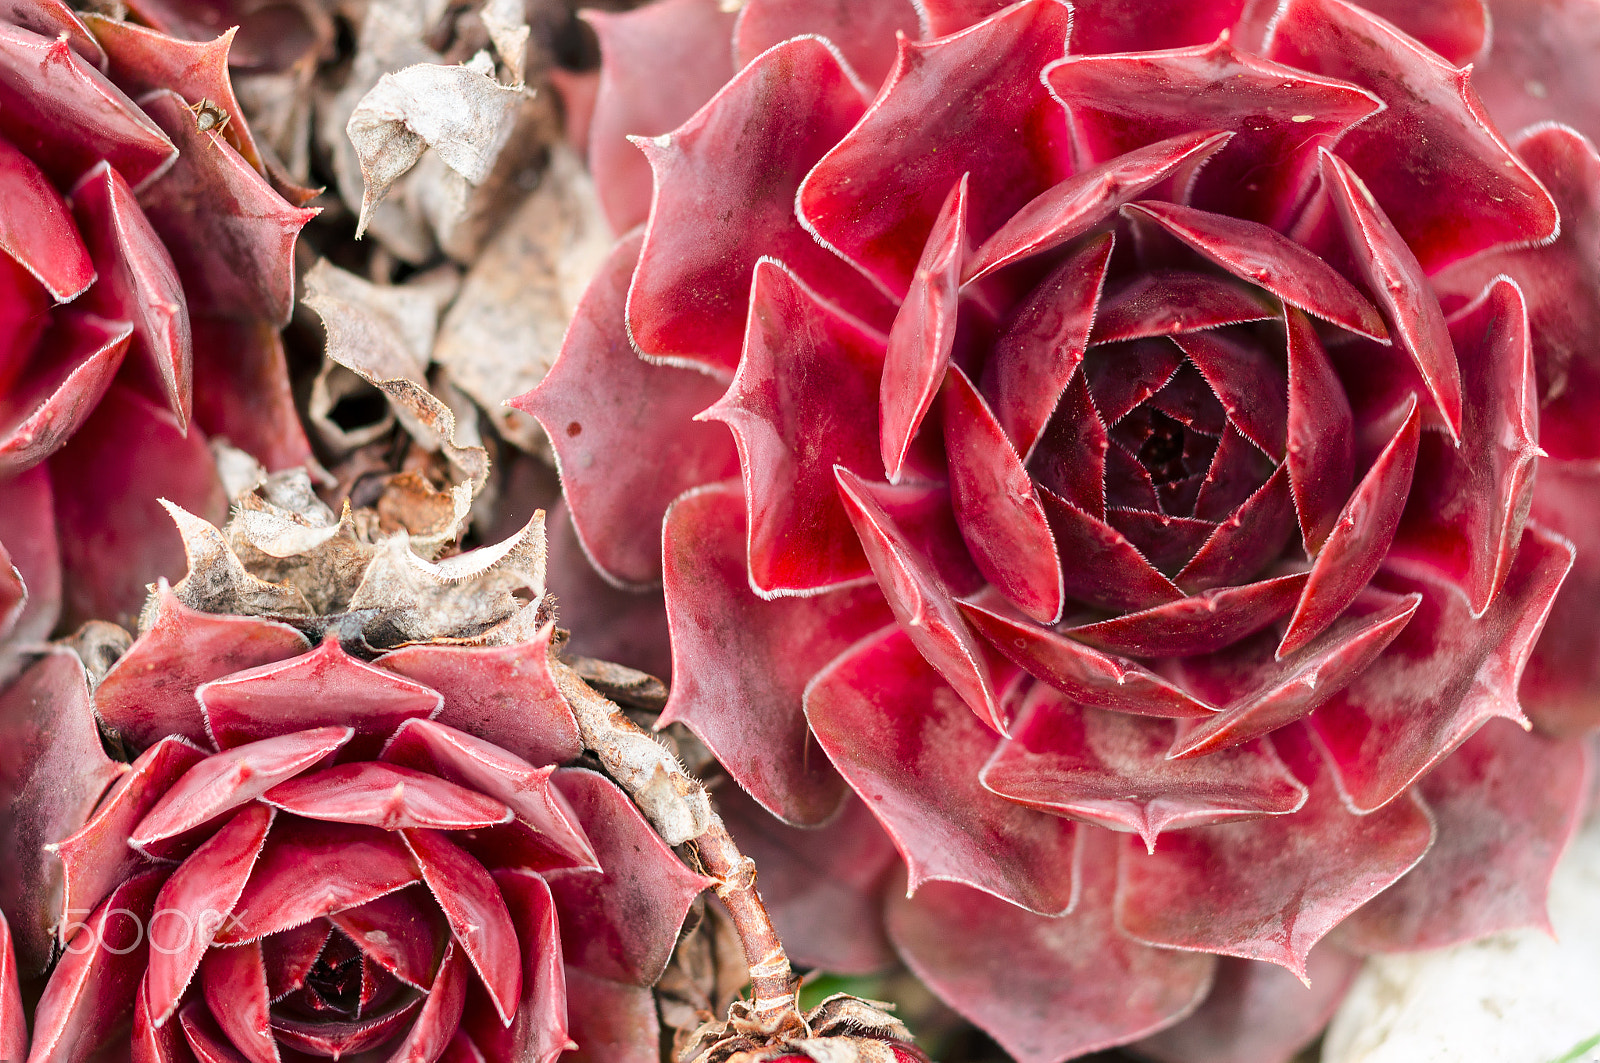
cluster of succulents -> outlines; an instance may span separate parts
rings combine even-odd
[[[130,0],[122,5],[16,0],[0,6],[0,1058],[14,1063],[379,1061],[919,1063],[918,1021],[979,1030],[1020,1063],[1054,1063],[1110,1049],[1157,1063],[1286,1063],[1313,1046],[1368,956],[1442,948],[1545,922],[1550,876],[1591,806],[1593,734],[1600,731],[1600,356],[1600,7],[1591,0],[651,0],[580,11],[566,0]],[[858,977],[897,1001],[810,997],[793,969]],[[951,1063],[986,1057],[970,1040],[944,1039]]]

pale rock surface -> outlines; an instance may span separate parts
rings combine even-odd
[[[1368,962],[1330,1026],[1324,1046],[1323,1063],[1587,1063],[1600,1060],[1600,1043],[1572,1053],[1600,1034],[1600,816],[1593,816],[1559,865],[1550,892],[1549,915],[1556,937],[1536,928],[1503,934],[1466,945],[1432,952],[1376,957]]]

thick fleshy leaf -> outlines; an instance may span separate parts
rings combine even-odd
[[[108,59],[104,50],[89,31],[77,13],[61,0],[7,0],[0,8],[0,20],[48,38],[56,38],[65,33],[69,44],[91,65],[103,71]]]
[[[95,266],[75,225],[69,207],[36,164],[9,142],[0,141],[0,249],[19,263],[40,282],[58,303],[67,302],[82,293],[95,278]]]
[[[1290,1063],[1324,1028],[1361,967],[1360,959],[1325,942],[1312,950],[1306,961],[1308,986],[1276,964],[1226,957],[1219,959],[1211,991],[1204,1002],[1187,1019],[1137,1044],[1136,1051],[1161,1063]]]
[[[560,604],[560,620],[573,631],[566,645],[568,652],[623,665],[671,681],[671,659],[668,628],[661,590],[640,593],[619,589],[605,579],[585,555],[564,500],[552,507],[547,522],[548,541],[547,588]],[[724,432],[724,439],[731,458],[734,447]]]
[[[530,642],[508,647],[408,646],[380,657],[379,665],[442,693],[445,705],[435,718],[438,722],[465,731],[536,766],[565,763],[576,758],[581,751],[576,722],[549,673],[549,632],[548,628]]]
[[[6,578],[15,595],[18,578],[26,598],[10,607],[0,635],[19,644],[45,640],[55,628],[62,604],[62,573],[50,478],[46,468],[33,469],[0,482],[0,543],[11,569]],[[22,662],[16,660],[0,668],[7,676],[13,675]]]
[[[274,1032],[285,1047],[315,1056],[340,1058],[374,1048],[393,1038],[410,1023],[415,1030],[414,1022],[425,1002],[414,997],[399,1007],[381,1014],[352,1020],[338,1020],[321,1017],[301,1018],[291,1013],[280,1012],[273,1017]],[[196,1009],[191,1006],[185,1008],[180,1017],[186,1035],[204,1063],[233,1063],[232,1054],[224,1047],[227,1043],[213,1037],[207,1046],[208,1033],[196,1023]]]
[[[1496,54],[1500,49],[1498,14],[1491,24],[1489,4],[1482,0],[1361,0],[1362,7],[1388,20],[1456,65],[1476,64],[1485,58],[1492,41]]]
[[[361,905],[330,914],[327,920],[353,942],[366,958],[376,963],[401,981],[422,990],[431,989],[449,933],[438,907],[421,885],[414,885],[382,896]]]
[[[935,879],[964,883],[1034,911],[1059,915],[1073,903],[1073,824],[1008,802],[982,789],[977,774],[999,741],[926,663],[898,626],[863,641],[821,671],[806,693],[807,716],[822,748],[883,824],[908,864],[912,891]]]
[[[1519,697],[1530,719],[1544,733],[1565,737],[1579,735],[1600,724],[1600,627],[1596,611],[1600,606],[1600,521],[1595,520],[1593,504],[1600,495],[1600,469],[1592,462],[1563,462],[1546,459],[1540,462],[1533,517],[1556,533],[1568,536],[1576,548],[1576,560],[1554,603],[1547,625],[1538,639],[1519,688]]]
[[[1138,272],[1122,286],[1107,293],[1096,311],[1090,341],[1096,344],[1162,336],[1276,317],[1276,303],[1254,288],[1226,278],[1184,270],[1154,269]]]
[[[1336,151],[1357,173],[1428,275],[1466,256],[1504,244],[1538,243],[1556,234],[1559,216],[1548,194],[1494,130],[1465,71],[1347,0],[1289,0],[1277,17],[1268,57],[1295,67],[1356,83],[1381,98],[1387,107],[1346,132]]]
[[[1153,657],[1214,653],[1258,631],[1291,610],[1307,578],[1298,572],[1236,587],[1223,587],[1164,605],[1110,619],[1066,628],[1062,633],[1109,653]]]
[[[406,767],[423,770],[507,804],[520,822],[542,834],[547,842],[581,866],[596,867],[596,857],[575,813],[550,781],[554,766],[536,768],[502,749],[446,725],[429,720],[412,719],[399,728],[383,751],[383,760]]]
[[[0,861],[8,872],[0,878],[0,908],[9,916],[21,964],[30,975],[42,971],[51,956],[52,930],[63,915],[64,867],[44,846],[68,837],[82,827],[109,786],[128,769],[106,757],[92,716],[84,666],[69,650],[51,652],[16,679],[0,697]]]
[[[205,715],[208,729],[220,748],[226,749],[298,728],[337,726],[354,728],[362,749],[372,748],[406,720],[431,717],[442,706],[442,694],[354,658],[343,650],[337,637],[330,635],[316,650],[284,661],[259,666],[203,683],[194,693]]]
[[[833,468],[837,464],[871,477],[881,469],[878,441],[878,383],[886,338],[823,300],[782,264],[763,259],[755,268],[744,352],[736,378],[725,396],[699,417],[728,424],[738,446],[750,521],[748,549],[751,586],[764,596],[809,592],[867,575],[870,571],[834,489]]]
[[[388,830],[423,828],[435,830],[473,830],[510,822],[511,810],[493,799],[425,773],[388,764],[363,762],[341,765],[279,783],[263,794],[262,801],[302,818],[376,826]]]
[[[546,874],[559,915],[563,954],[570,969],[580,969],[591,975],[642,987],[655,984],[664,969],[690,904],[712,881],[690,870],[653,830],[628,797],[608,779],[584,769],[569,768],[559,770],[554,780],[589,831],[602,872],[564,869]]]
[[[1461,374],[1440,304],[1417,259],[1350,165],[1325,148],[1320,154],[1322,188],[1338,215],[1354,269],[1385,316],[1391,338],[1411,359],[1452,433],[1463,433],[1463,400]]]
[[[655,1063],[661,1056],[660,1041],[661,1034],[655,997],[652,990],[591,975],[578,966],[566,970],[569,1034],[579,1047],[570,1057],[575,1063]]]
[[[1420,441],[1420,408],[1414,395],[1408,398],[1404,418],[1394,435],[1347,500],[1334,527],[1316,557],[1306,586],[1277,651],[1280,658],[1301,649],[1332,623],[1377,571],[1395,535],[1411,487]]]
[[[1538,444],[1539,415],[1529,318],[1521,290],[1513,281],[1500,280],[1450,320],[1461,354],[1465,408],[1459,447],[1430,434],[1419,455],[1415,483],[1394,551],[1435,565],[1465,588],[1476,614],[1485,610],[1504,583],[1533,499],[1535,466],[1542,453]]]
[[[965,226],[967,210],[967,175],[963,175],[951,190],[933,225],[908,291],[890,330],[880,386],[880,449],[889,481],[899,483],[912,442],[940,387],[953,350],[957,325],[959,283],[968,250]]]
[[[1035,74],[1064,53],[1072,9],[1058,0],[1024,0],[999,15],[960,33],[926,42],[903,41],[896,66],[861,122],[824,157],[803,181],[796,201],[801,223],[850,260],[861,265],[898,293],[909,287],[925,240],[948,192],[965,173],[970,173],[968,229],[976,243],[987,239],[1015,210],[1069,174],[1065,115]],[[994,129],[1016,130],[1013,136],[995,137]]]
[[[1198,757],[1233,747],[1309,714],[1360,675],[1397,637],[1419,609],[1420,595],[1395,596],[1368,589],[1324,632],[1295,653],[1279,658],[1274,655],[1272,634],[1268,632],[1214,655],[1186,659],[1174,665],[1187,686],[1225,709],[1184,732],[1175,741],[1168,756],[1175,758]]]
[[[1361,951],[1389,952],[1442,948],[1520,927],[1535,926],[1550,930],[1545,903],[1555,863],[1577,829],[1589,776],[1589,758],[1582,742],[1559,742],[1520,730],[1509,721],[1490,721],[1417,784],[1437,823],[1439,837],[1423,861],[1400,881],[1358,911],[1340,929],[1340,941]]]
[[[1084,511],[1043,486],[1036,488],[1061,557],[1072,559],[1072,564],[1062,564],[1065,592],[1071,598],[1108,609],[1144,609],[1184,599],[1184,592],[1153,565],[1118,529]]]
[[[453,940],[446,943],[444,954],[433,987],[404,1037],[388,1056],[391,1063],[432,1063],[440,1058],[458,1028],[471,978],[457,942]]]
[[[181,737],[168,737],[145,750],[100,801],[89,821],[71,837],[53,844],[52,850],[62,862],[65,879],[63,911],[83,913],[92,910],[119,884],[147,865],[141,854],[127,843],[131,832],[179,778],[205,758],[206,752]]]
[[[792,962],[843,974],[862,974],[886,968],[894,958],[883,929],[882,899],[891,869],[900,865],[896,849],[863,801],[851,795],[840,813],[823,828],[799,829],[780,822],[737,788],[724,787],[715,794],[718,810],[741,849],[760,867],[760,893]]]
[[[909,0],[891,0],[867,4],[841,0],[814,0],[802,4],[779,0],[751,0],[741,7],[733,35],[736,65],[742,66],[770,47],[801,34],[816,34],[833,43],[868,87],[874,90],[887,76],[895,63],[897,32],[914,39],[920,36],[919,7]]]
[[[653,359],[729,373],[738,366],[754,266],[763,256],[775,257],[851,313],[883,318],[886,302],[863,277],[850,284],[849,269],[799,225],[794,212],[794,195],[806,173],[854,124],[866,107],[859,90],[826,42],[808,36],[783,43],[747,66],[688,122],[665,138],[637,142],[655,172],[656,192],[638,264],[627,298],[628,332],[640,352]]]
[[[297,927],[316,918],[358,906],[422,880],[416,863],[398,835],[369,827],[309,820],[285,820],[288,829],[275,830],[266,842],[236,905],[240,915],[215,936],[220,945],[240,944]],[[258,802],[241,816],[271,807]],[[198,858],[198,852],[182,865],[186,870]]]
[[[160,91],[145,98],[141,104],[178,147],[181,155],[172,168],[141,191],[139,201],[169,250],[183,281],[192,311],[231,317],[262,319],[276,325],[287,324],[294,307],[293,251],[297,233],[318,211],[289,205],[218,130],[198,131],[193,113],[175,91]]]
[[[1083,357],[1095,317],[1114,242],[1109,234],[1092,240],[1057,266],[1026,298],[998,338],[985,363],[981,378],[981,390],[1015,450],[1026,464],[1044,433]]]
[[[579,301],[558,358],[539,387],[511,403],[540,420],[556,452],[566,498],[584,553],[613,584],[645,586],[660,579],[660,523],[668,505],[684,490],[731,475],[737,467],[735,448],[723,427],[692,423],[691,418],[718,400],[726,385],[693,370],[647,363],[637,355],[626,332],[625,310],[628,287],[643,238],[635,233],[618,242]],[[622,451],[633,457],[620,464],[606,458]]]
[[[207,758],[191,768],[167,790],[128,835],[129,843],[142,851],[161,857],[177,855],[169,843],[262,795],[271,788],[319,764],[349,742],[354,733],[349,727],[323,727],[273,737],[237,746]]]
[[[268,835],[276,811],[255,803],[238,812],[179,866],[157,895],[154,910],[163,916],[146,927],[151,953],[144,983],[149,1013],[156,1027],[167,1024],[206,952],[223,929],[231,927],[230,918],[237,909],[253,921],[259,913],[251,902],[239,906]]]
[[[949,458],[951,498],[959,528],[980,571],[1023,612],[1043,623],[1054,623],[1061,615],[1065,601],[1061,558],[1044,509],[1023,463],[993,412],[964,373],[956,367],[945,378],[942,405],[945,447]]]
[[[1230,424],[1254,445],[1275,460],[1283,460],[1286,451],[1287,413],[1285,405],[1275,400],[1285,392],[1285,379],[1280,364],[1260,346],[1217,333],[1204,331],[1177,336],[1173,339],[1202,376],[1226,414]],[[1164,391],[1172,391],[1170,383]]]
[[[163,1026],[157,1026],[149,1010],[147,981],[141,980],[138,985],[135,1001],[133,1025],[130,1040],[130,1050],[133,1063],[192,1063],[194,1057],[185,1041],[180,1022],[171,1022]]]
[[[186,434],[169,412],[121,382],[113,384],[86,423],[49,462],[53,482],[72,487],[55,491],[56,522],[60,529],[64,580],[63,621],[72,627],[91,619],[108,619],[132,630],[149,594],[149,583],[162,577],[177,580],[185,570],[183,546],[161,501],[165,499],[220,527],[227,517],[227,498],[205,436],[191,424]]]
[[[205,721],[193,694],[202,683],[239,671],[295,657],[311,648],[304,636],[287,625],[257,618],[208,614],[185,606],[165,583],[156,589],[153,610],[142,634],[107,673],[95,691],[95,709],[102,722],[135,748],[148,746],[172,734],[197,742],[209,744]]]
[[[240,320],[195,313],[190,319],[194,341],[194,421],[209,435],[222,436],[257,459],[270,472],[302,466],[311,456],[311,446],[296,412],[282,336],[274,323],[264,320]]]
[[[1310,790],[1305,806],[1295,815],[1228,823],[1167,834],[1150,855],[1126,846],[1121,853],[1117,925],[1135,940],[1171,948],[1191,949],[1278,963],[1305,980],[1307,952],[1335,925],[1414,866],[1433,841],[1434,825],[1421,801],[1410,797],[1369,815],[1355,815],[1344,806],[1330,770],[1301,728],[1293,726],[1279,730],[1271,740],[1278,754]]]
[[[136,187],[171,164],[176,150],[160,129],[92,64],[75,52],[67,36],[46,36],[0,22],[0,132],[10,143],[21,146],[58,186],[70,188],[80,176],[103,160]]]
[[[1168,203],[1143,201],[1125,206],[1122,212],[1150,219],[1208,259],[1239,278],[1255,284],[1289,304],[1357,334],[1381,341],[1389,337],[1382,317],[1351,283],[1314,254],[1268,227],[1255,222]]]
[[[6,1059],[21,1060],[26,1056],[29,1040],[26,1019],[22,1004],[16,958],[10,928],[4,914],[0,912],[0,1051]]]
[[[133,336],[133,325],[123,321],[110,321],[74,307],[52,313],[29,312],[44,330],[38,341],[38,350],[50,352],[50,357],[36,359],[0,398],[0,472],[11,474],[31,468],[55,452],[82,426],[105,393],[122,364]],[[20,323],[13,336],[27,331],[27,323]]]
[[[518,871],[502,871],[494,873],[495,882],[506,902],[522,948],[522,994],[513,1023],[509,1027],[488,1023],[473,1025],[473,1044],[488,1063],[551,1063],[555,1056],[573,1045],[567,1034],[567,996],[557,912],[549,886],[536,874]]]
[[[101,281],[89,297],[91,309],[107,318],[133,322],[132,352],[150,367],[181,429],[191,413],[193,344],[186,293],[168,249],[150,223],[123,176],[106,164],[93,168],[73,190],[73,210]]]
[[[1228,37],[1211,36],[1198,47],[1146,52],[1144,21],[1162,18],[1140,7],[1141,38],[1125,54],[1069,57],[1045,71],[1048,85],[1072,114],[1080,150],[1091,161],[1101,161],[1183,133],[1227,131],[1234,137],[1180,193],[1197,206],[1277,227],[1286,225],[1315,172],[1317,147],[1333,145],[1351,128],[1382,108],[1374,95],[1348,83],[1287,67],[1237,49]]]
[[[1080,702],[1119,712],[1160,717],[1178,718],[1211,716],[1215,708],[1133,661],[1110,655],[1026,620],[992,609],[993,601],[982,604],[959,602],[962,613],[995,648],[1032,674]]]
[[[659,725],[681,721],[699,736],[742,786],[775,815],[797,825],[816,826],[835,814],[847,788],[815,748],[805,721],[802,701],[805,684],[829,660],[891,619],[876,586],[842,588],[809,597],[763,600],[750,589],[745,564],[745,523],[742,493],[736,483],[708,487],[682,497],[668,512],[663,539],[666,603],[672,636],[675,681]]]
[[[251,1063],[278,1063],[279,1055],[270,1020],[271,1001],[260,942],[252,942],[241,946],[209,950],[201,962],[199,973],[200,988],[211,1013],[232,1046]]]
[[[521,947],[503,897],[488,870],[440,831],[408,829],[400,832],[424,879],[445,914],[456,942],[460,945],[489,992],[504,1025],[511,1023],[522,992]],[[441,966],[440,980],[446,976]],[[434,993],[441,991],[436,981]]]
[[[668,133],[683,123],[735,74],[728,48],[735,17],[715,0],[667,0],[618,15],[589,10],[585,16],[600,39],[602,64],[600,82],[590,128],[588,163],[604,210],[614,232],[621,233],[646,220],[652,201],[651,166],[626,137],[653,137]]]
[[[1354,472],[1354,421],[1348,398],[1309,320],[1297,310],[1285,308],[1288,370],[1287,469],[1307,557],[1315,557],[1331,534],[1348,495]]]
[[[1172,722],[1105,711],[1076,704],[1042,682],[1030,690],[1010,738],[1000,744],[980,775],[985,788],[1019,803],[1114,830],[1139,834],[1152,850],[1160,832],[1238,819],[1292,813],[1304,803],[1307,792],[1264,743],[1242,746],[1200,760],[1171,762],[1165,754],[1178,730]]]
[[[950,589],[925,553],[913,542],[883,503],[887,488],[877,488],[844,469],[835,468],[841,496],[881,589],[897,622],[923,656],[989,728],[1004,733],[1007,721],[999,697],[993,659],[962,617]]]
[[[1049,1063],[1122,1044],[1162,1028],[1192,1011],[1207,994],[1216,962],[1213,957],[1145,946],[1124,936],[1112,921],[1116,888],[1115,834],[1085,827],[1078,862],[1083,882],[1077,908],[1069,915],[1052,918],[1033,914],[952,883],[933,883],[909,899],[892,898],[888,908],[889,934],[910,968],[957,1010],[985,1029],[1020,1063]]]
[[[1026,203],[972,254],[962,279],[972,282],[1008,264],[1054,249],[1085,234],[1112,216],[1118,209],[1184,169],[1197,168],[1229,142],[1229,133],[1198,132],[1179,135],[1125,153],[1067,178]]]
[[[1570,543],[1540,527],[1526,529],[1505,586],[1488,611],[1475,620],[1468,597],[1454,584],[1418,568],[1385,576],[1385,589],[1402,593],[1421,592],[1423,604],[1388,652],[1312,717],[1309,723],[1330,755],[1343,793],[1353,808],[1366,811],[1382,807],[1435,766],[1488,719],[1500,715],[1521,722],[1517,683],[1574,555]]]
[[[25,1057],[34,1063],[76,1063],[91,1058],[95,1049],[112,1039],[133,1010],[136,993],[150,950],[144,927],[155,909],[156,896],[166,877],[166,869],[151,869],[131,878],[115,889],[93,913],[72,913],[78,929],[67,941],[65,953],[53,969],[34,1013],[32,1047]]]

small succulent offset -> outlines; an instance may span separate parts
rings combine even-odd
[[[1547,879],[1583,808],[1596,700],[1596,434],[1600,156],[1581,131],[1551,122],[1504,134],[1490,109],[1531,120],[1522,89],[1559,5],[1509,4],[1502,35],[1476,0],[1432,4],[1090,0],[814,2],[662,0],[630,14],[594,16],[605,58],[590,135],[590,168],[620,241],[581,303],[558,363],[521,404],[554,440],[575,529],[594,565],[618,585],[664,584],[675,684],[663,719],[687,724],[761,807],[846,849],[882,827],[907,865],[879,902],[892,948],[933,990],[1029,1063],[1135,1042],[1159,1058],[1286,1060],[1326,1022],[1360,953],[1438,947],[1543,919]],[[830,936],[815,906],[785,928],[795,953]],[[1475,90],[1474,61],[1491,72],[1492,109]]]

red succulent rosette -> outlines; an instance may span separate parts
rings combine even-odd
[[[536,641],[508,646],[410,645],[367,661],[347,653],[333,635],[314,648],[297,629],[272,620],[198,612],[164,587],[153,600],[146,630],[91,693],[80,658],[64,649],[43,657],[0,700],[0,805],[7,876],[0,889],[25,977],[59,954],[34,1012],[31,1054],[8,1050],[27,1041],[20,1010],[0,995],[0,1050],[39,1063],[81,1060],[103,1046],[111,1059],[272,1063],[308,1059],[548,1061],[577,1043],[593,1058],[654,1059],[659,1036],[651,986],[664,970],[689,904],[710,880],[686,868],[619,788],[601,773],[568,765],[582,752],[576,725],[550,674],[549,626]],[[129,765],[106,757],[100,729],[137,755]]]
[[[790,940],[839,942],[856,965],[880,958],[865,932],[847,940],[820,930],[822,894],[880,898],[883,868],[848,872],[823,852],[881,849],[875,818],[906,865],[885,907],[893,948],[931,987],[1022,1059],[1041,1063],[1170,1030],[1166,1046],[1236,1040],[1231,1059],[1286,1059],[1325,1019],[1358,952],[1439,946],[1543,918],[1544,889],[1583,800],[1597,625],[1577,622],[1540,633],[1577,553],[1581,584],[1592,578],[1594,361],[1578,339],[1600,304],[1593,259],[1600,156],[1575,129],[1547,124],[1506,139],[1474,90],[1469,63],[1494,64],[1483,6],[1348,3],[901,2],[853,4],[665,0],[628,15],[595,17],[605,56],[589,151],[604,205],[623,237],[585,297],[551,376],[522,402],[554,439],[577,538],[599,570],[619,586],[664,585],[676,680],[666,714],[697,732],[756,803],[789,824],[844,833],[807,848],[834,881],[791,910]],[[1313,993],[1255,960],[1315,975]],[[1593,614],[1592,597],[1564,596],[1557,608]]]
[[[297,465],[310,454],[294,411],[279,333],[293,307],[292,249],[296,234],[314,212],[291,204],[273,189],[232,94],[226,66],[231,32],[206,43],[177,40],[133,23],[74,13],[59,0],[19,0],[0,11],[0,320],[5,323],[0,374],[0,537],[9,553],[2,590],[6,624],[33,639],[50,631],[61,613],[71,620],[134,614],[153,574],[178,575],[183,565],[155,499],[163,496],[221,520],[227,504],[207,448],[207,436],[223,436],[274,469]]]

